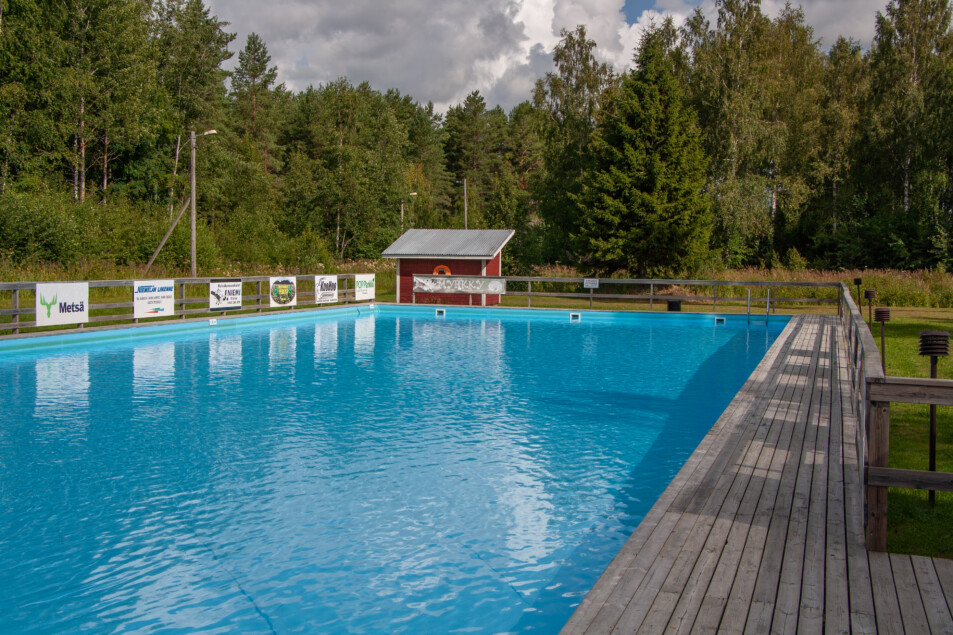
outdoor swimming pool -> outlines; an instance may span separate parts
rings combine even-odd
[[[574,322],[567,312],[451,308],[439,319],[431,308],[378,307],[375,311],[346,309],[115,332],[43,338],[0,343],[0,384],[5,391],[0,443],[0,632],[140,631],[162,629],[257,632],[557,632],[780,333],[786,319],[748,325],[742,315],[716,325],[713,317],[584,313]]]

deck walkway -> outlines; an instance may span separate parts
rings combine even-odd
[[[823,316],[794,316],[760,365],[600,578],[564,628],[563,633],[938,633],[953,633],[953,561],[865,551],[861,502],[861,480],[855,438],[857,419],[851,404],[846,353],[836,318]]]

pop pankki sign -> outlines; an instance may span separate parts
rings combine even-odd
[[[133,317],[138,319],[174,315],[174,280],[153,280],[151,281],[134,281],[133,292]]]
[[[48,326],[83,323],[89,322],[89,286],[87,282],[76,283],[36,283],[36,326]]]
[[[375,297],[375,274],[355,274],[355,299],[359,301],[362,300],[373,300]]]
[[[443,276],[421,276],[415,275],[413,279],[413,293],[449,293],[488,294],[501,295],[506,294],[506,282],[505,278],[481,277],[464,278]]]

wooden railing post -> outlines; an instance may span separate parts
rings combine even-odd
[[[868,440],[867,447],[869,467],[888,467],[889,459],[889,433],[890,423],[889,416],[890,402],[872,401],[868,403],[867,415],[868,419]],[[884,487],[867,486],[867,547],[869,551],[886,552],[887,530],[887,501],[888,489]]]
[[[260,280],[256,282],[256,306],[257,304],[256,312],[261,314],[262,310],[262,306],[261,289],[262,282]]]
[[[13,289],[12,294],[12,301],[11,308],[15,310],[19,309],[19,289]],[[19,334],[19,329],[17,325],[19,321],[19,314],[15,314],[12,316],[13,330],[13,334]]]
[[[184,282],[179,285],[180,291],[180,300],[184,300],[179,303],[180,315],[180,319],[185,319],[185,314],[186,304],[184,301],[186,297],[186,286]]]
[[[531,309],[532,285],[532,280],[528,281],[527,300],[527,307]]]

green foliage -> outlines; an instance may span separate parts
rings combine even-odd
[[[682,96],[665,43],[674,29],[668,21],[662,29],[645,32],[637,57],[638,70],[623,76],[619,90],[613,93],[602,111],[592,144],[593,167],[582,177],[582,194],[577,197],[581,222],[578,236],[580,253],[588,254],[586,268],[605,274],[624,272],[640,277],[670,277],[697,270],[706,259],[711,223],[708,201],[703,196],[705,161],[694,113],[684,106]]]
[[[67,262],[80,257],[82,244],[77,222],[58,198],[42,195],[8,193],[0,198],[0,248],[16,261],[39,260],[58,262]]]

